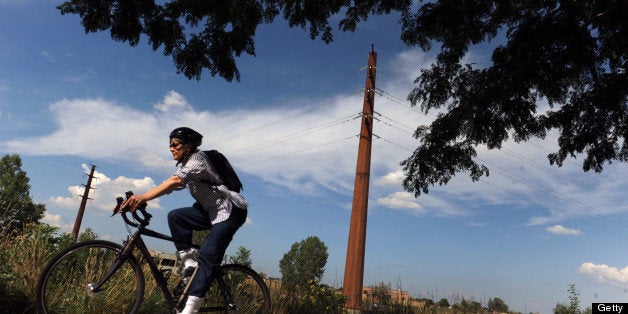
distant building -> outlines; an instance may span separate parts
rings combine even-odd
[[[177,269],[177,255],[175,254],[166,253],[159,251],[149,250],[149,252],[156,264],[158,268],[163,271],[170,271],[176,273]]]
[[[390,297],[390,301],[394,303],[408,304],[409,296],[408,292],[400,289],[394,290],[390,288],[387,292]],[[362,301],[372,301],[374,297],[374,287],[363,287],[362,294]]]

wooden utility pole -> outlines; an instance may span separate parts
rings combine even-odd
[[[363,106],[362,118],[359,143],[351,218],[343,286],[343,292],[347,299],[346,308],[351,312],[361,312],[364,266],[365,246],[370,172],[371,150],[373,130],[373,118],[375,87],[376,61],[377,54],[372,50],[369,55]]]
[[[96,166],[92,165],[90,174],[89,175],[87,183],[85,186],[85,190],[83,194],[82,199],[80,206],[74,225],[72,233],[74,243],[77,241],[80,228],[85,208],[87,203],[89,192],[91,188],[91,184],[94,174]]]

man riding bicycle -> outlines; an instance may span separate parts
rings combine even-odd
[[[193,230],[211,230],[204,240],[198,253],[200,261],[196,261],[196,252],[188,246],[175,242],[175,246],[183,263],[183,284],[192,275],[194,268],[199,267],[190,287],[189,294],[183,313],[196,313],[203,302],[203,298],[215,277],[213,273],[214,268],[221,263],[226,250],[234,235],[246,220],[248,204],[242,195],[227,188],[204,153],[198,149],[202,142],[202,135],[188,127],[181,127],[173,130],[170,134],[170,151],[177,162],[177,170],[175,174],[162,183],[142,195],[133,195],[122,204],[120,208],[127,208],[133,211],[141,204],[176,190],[187,188],[196,202],[193,206],[175,209],[168,213],[168,222],[171,233],[175,241],[191,243]]]

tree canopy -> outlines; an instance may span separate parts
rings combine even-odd
[[[279,265],[280,271],[282,275],[282,284],[289,288],[302,287],[306,287],[312,282],[319,282],[324,274],[328,256],[327,247],[317,236],[311,236],[301,241],[294,243],[291,248],[282,258]]]
[[[252,263],[251,256],[251,251],[246,248],[240,245],[237,249],[236,253],[232,256],[229,257],[229,263],[235,263],[251,267]]]
[[[423,5],[416,14],[404,17],[403,41],[428,49],[434,40],[442,43],[436,62],[414,81],[418,85],[407,98],[426,112],[434,109],[447,108],[428,126],[420,126],[414,134],[422,143],[403,164],[406,176],[404,186],[416,194],[427,193],[430,185],[447,183],[457,172],[468,171],[474,180],[489,174],[488,168],[473,161],[477,145],[484,145],[490,149],[498,148],[511,137],[516,141],[525,141],[533,137],[544,138],[550,130],[558,130],[559,150],[548,155],[549,162],[560,166],[568,156],[584,153],[583,170],[602,171],[605,163],[628,161],[628,145],[625,140],[628,132],[628,109],[626,102],[628,92],[627,59],[627,26],[624,14],[628,9],[626,1],[438,1]],[[495,38],[499,34],[505,35],[506,43],[498,46],[492,52],[492,65],[478,69],[472,64],[462,64],[462,60],[471,45]],[[541,100],[547,102],[547,112],[539,112]]]
[[[501,313],[507,313],[509,312],[509,308],[507,304],[500,298],[498,297],[494,297],[496,298],[489,299],[487,307],[489,311]]]
[[[20,155],[4,155],[0,160],[0,235],[3,235],[12,230],[18,230],[28,223],[38,222],[43,216],[45,209],[45,205],[41,204],[35,204],[32,200],[29,193],[30,191],[29,179],[24,171],[21,169],[22,163]]]
[[[410,0],[335,1],[301,0],[163,1],[161,6],[153,0],[119,1],[70,0],[57,7],[62,14],[79,14],[86,32],[110,31],[112,39],[138,45],[141,35],[146,35],[153,49],[172,57],[179,73],[199,80],[204,69],[229,81],[241,79],[235,60],[243,53],[255,55],[254,35],[258,25],[271,22],[280,14],[293,27],[308,29],[310,38],[331,42],[333,37],[329,18],[344,14],[338,25],[339,31],[352,31],[370,16],[395,12],[400,14],[400,39],[409,46],[417,46],[427,51],[435,47],[439,50],[435,63],[420,72],[407,99],[424,112],[439,111],[438,117],[429,125],[419,126],[414,134],[421,142],[411,156],[401,163],[405,172],[404,187],[416,195],[429,192],[429,186],[446,184],[458,172],[467,172],[474,181],[489,173],[489,168],[473,160],[480,145],[495,149],[511,138],[517,141],[526,141],[534,137],[545,138],[550,131],[558,131],[558,150],[548,155],[549,163],[561,166],[566,158],[584,154],[583,170],[601,172],[607,163],[628,161],[628,145],[625,141],[628,129],[627,22],[628,2],[619,0],[550,0],[528,1],[451,0],[423,1],[414,6]],[[496,40],[489,66],[463,63],[464,57],[473,45]]]
[[[410,6],[411,0],[355,2],[344,0],[325,1],[313,0],[304,1],[282,0],[249,0],[203,1],[169,0],[158,4],[153,0],[111,0],[103,1],[81,0],[69,0],[57,7],[62,14],[78,14],[86,33],[109,30],[112,38],[117,41],[127,42],[132,46],[138,45],[141,35],[146,35],[153,50],[163,49],[164,56],[172,56],[179,73],[189,78],[200,79],[203,70],[208,70],[213,77],[217,75],[229,81],[240,80],[240,75],[234,59],[244,53],[255,56],[254,35],[259,24],[271,23],[277,15],[281,14],[291,27],[307,28],[312,39],[320,38],[327,43],[333,41],[332,28],[328,21],[330,17],[346,9],[345,18],[340,21],[339,27],[344,31],[354,31],[359,21],[367,19],[368,15],[389,13],[395,10],[404,10]]]

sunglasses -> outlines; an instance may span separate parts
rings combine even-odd
[[[169,147],[172,148],[176,148],[181,145],[183,145],[183,143],[170,143]]]

